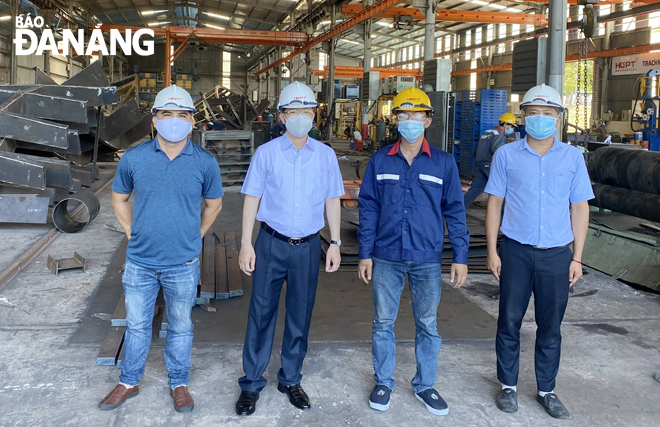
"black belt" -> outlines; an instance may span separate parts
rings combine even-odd
[[[570,243],[565,245],[553,247],[541,247],[533,245],[525,244],[521,243],[514,239],[512,239],[505,235],[504,238],[511,240],[523,246],[525,246],[530,247],[535,250],[543,250],[558,249],[568,247],[572,244]]]
[[[263,222],[261,224],[261,228],[266,232],[272,236],[288,243],[291,245],[297,246],[301,244],[311,240],[318,236],[319,232],[300,238],[292,238],[282,234],[278,232],[271,227],[267,223]]]

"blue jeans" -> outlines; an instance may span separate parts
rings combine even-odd
[[[191,319],[191,311],[195,303],[200,274],[199,260],[196,258],[184,264],[161,270],[144,269],[127,259],[122,279],[125,298],[127,324],[124,341],[124,355],[121,366],[120,382],[130,386],[136,386],[144,373],[145,363],[151,345],[153,320],[156,298],[162,285],[165,300],[168,325],[167,338],[164,353],[165,365],[167,369],[170,388],[188,384],[193,336],[193,327]]]
[[[384,385],[394,390],[395,348],[394,323],[398,313],[401,294],[403,290],[405,277],[407,273],[412,297],[413,313],[416,327],[415,342],[415,351],[417,366],[416,374],[411,383],[416,394],[433,387],[437,376],[437,360],[442,340],[437,331],[437,311],[441,296],[442,281],[441,276],[441,263],[435,263],[404,261],[392,261],[374,257],[372,294],[375,307],[372,336],[372,358],[375,372],[374,377],[378,385]]]

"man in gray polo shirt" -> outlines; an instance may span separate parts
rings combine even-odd
[[[158,292],[162,286],[166,305],[168,331],[164,355],[169,380],[170,394],[177,412],[191,412],[195,404],[187,389],[193,338],[191,312],[195,302],[200,273],[198,256],[202,247],[202,237],[211,226],[222,208],[223,192],[219,168],[213,155],[191,142],[187,137],[192,128],[194,107],[190,95],[178,86],[169,86],[161,91],[156,98],[153,109],[153,123],[158,133],[157,137],[127,150],[120,160],[112,187],[112,204],[116,215],[129,240],[123,277],[127,323],[123,347],[124,351],[121,367],[120,384],[98,404],[100,410],[112,410],[139,393],[138,383],[144,372],[146,358],[150,349],[154,308]],[[129,202],[130,194],[134,194],[133,207]],[[206,206],[201,210],[202,198]]]

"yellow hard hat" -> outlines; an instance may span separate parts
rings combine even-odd
[[[516,124],[516,118],[514,114],[510,113],[505,113],[500,116],[499,121],[500,123],[504,123],[514,125]]]
[[[427,94],[421,90],[413,87],[405,89],[398,93],[393,102],[392,111],[395,113],[400,110],[409,111],[429,111],[433,114],[434,109],[431,105],[430,100]]]

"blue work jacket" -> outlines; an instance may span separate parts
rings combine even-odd
[[[456,164],[450,154],[429,145],[425,139],[421,149],[410,166],[399,149],[400,142],[381,149],[370,159],[359,194],[360,226],[358,232],[360,260],[375,257],[398,261],[441,262],[444,239],[445,220],[453,253],[453,263],[467,264],[469,234],[467,228],[463,194]]]

